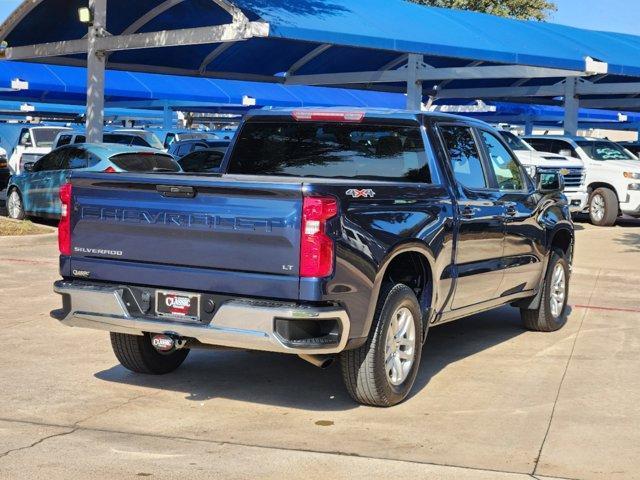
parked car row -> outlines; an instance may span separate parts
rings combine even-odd
[[[172,156],[154,149],[143,147],[132,147],[115,144],[75,144],[60,147],[47,154],[34,163],[25,164],[23,173],[11,177],[7,189],[6,209],[10,218],[23,219],[28,216],[59,218],[61,214],[61,205],[59,197],[60,188],[74,172],[88,171],[109,173],[128,172],[147,172],[152,173],[181,172],[181,168]]]
[[[640,161],[629,151],[622,146],[609,140],[583,137],[561,136],[550,136],[527,136],[523,138],[537,150],[549,152],[582,162],[585,173],[583,184],[585,189],[589,196],[587,210],[592,224],[600,226],[611,226],[622,213],[632,217],[640,218]]]
[[[557,171],[562,173],[565,179],[565,194],[569,200],[572,212],[587,212],[591,222],[598,226],[612,226],[620,215],[626,215],[640,219],[640,159],[630,150],[634,144],[619,144],[606,139],[560,135],[543,135],[519,137],[510,132],[502,131],[502,135],[516,153],[530,175],[534,176],[539,172]]]
[[[182,130],[170,131],[154,129],[130,128],[118,128],[105,131],[103,143],[114,143],[132,146],[153,148],[158,150],[169,151],[178,159],[197,149],[206,148],[215,148],[223,153],[230,141],[231,131],[215,133],[190,130]],[[3,138],[10,151],[8,155],[8,166],[11,174],[19,174],[23,172],[25,163],[33,163],[52,150],[61,146],[86,142],[86,136],[84,130],[75,130],[69,127],[44,125],[29,125],[21,128],[17,135],[17,145],[13,145],[4,131]],[[7,185],[2,183],[2,177],[0,171],[0,192]],[[14,127],[19,128],[19,124]]]

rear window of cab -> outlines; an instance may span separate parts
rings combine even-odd
[[[240,131],[227,168],[227,173],[236,174],[371,180],[417,182],[430,182],[430,176],[427,157],[419,125],[383,125],[313,121],[298,122],[294,121],[264,122],[247,122]]]

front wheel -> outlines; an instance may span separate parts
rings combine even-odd
[[[23,220],[26,216],[24,209],[22,198],[19,192],[16,188],[12,188],[7,198],[7,203],[6,207],[9,218],[17,220]]]
[[[607,188],[597,188],[591,194],[589,202],[589,213],[591,224],[598,226],[613,226],[618,216],[619,208],[619,203],[616,194],[611,190]]]
[[[133,372],[145,374],[160,375],[169,373],[177,369],[184,361],[189,353],[189,349],[183,349],[168,353],[161,353],[154,348],[151,341],[151,335],[147,333],[141,336],[116,333],[110,333],[113,352],[122,366]]]
[[[545,332],[550,332],[559,330],[567,323],[567,311],[569,288],[569,266],[564,254],[558,250],[552,253],[545,278],[540,306],[536,309],[521,309],[521,315],[525,325],[529,330]]]
[[[341,353],[341,365],[343,380],[348,391],[352,398],[361,404],[382,407],[388,407],[398,404],[406,398],[414,384],[421,358],[422,342],[422,325],[421,310],[417,299],[411,288],[402,284],[384,286],[380,295],[380,299],[369,337],[366,344],[356,349]]]

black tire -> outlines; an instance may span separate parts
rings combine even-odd
[[[570,278],[570,269],[564,253],[560,251],[554,251],[551,256],[545,277],[541,302],[539,308],[535,309],[521,309],[521,316],[526,328],[533,331],[546,332],[551,332],[559,330],[564,327],[567,321],[567,313]],[[554,274],[559,264],[564,271],[564,275],[565,283],[563,304],[558,315],[552,314],[552,293]]]
[[[110,333],[112,347],[115,355],[121,365],[132,372],[144,374],[160,375],[169,373],[177,369],[184,361],[189,353],[189,349],[182,349],[168,354],[160,353],[152,346],[150,334],[146,333],[142,336],[117,333]]]
[[[24,210],[24,205],[23,201],[22,196],[18,189],[14,187],[9,190],[7,194],[6,204],[6,208],[7,216],[15,220],[23,220],[26,218],[26,214]],[[19,203],[19,207],[13,208],[10,205],[11,198],[14,194],[16,196]]]
[[[618,218],[619,210],[619,205],[618,198],[614,191],[607,188],[596,188],[591,194],[589,201],[589,216],[592,224],[598,226],[613,226]],[[600,208],[604,208],[604,210],[599,216],[596,212],[600,210]],[[603,206],[599,205],[601,201],[604,205]]]
[[[343,352],[340,357],[343,380],[348,391],[352,398],[361,404],[380,407],[388,407],[398,404],[406,398],[414,384],[421,358],[423,329],[422,324],[421,310],[417,299],[413,291],[404,284],[384,285],[381,290],[377,309],[367,342],[362,346],[356,349]],[[404,381],[397,385],[393,385],[388,375],[385,359],[387,335],[394,315],[404,307],[408,308],[413,317],[414,335],[415,339],[414,346],[413,362]]]

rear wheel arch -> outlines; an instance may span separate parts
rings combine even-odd
[[[371,297],[367,319],[367,332],[371,327],[375,312],[380,300],[381,288],[384,284],[405,284],[414,291],[421,307],[425,332],[428,326],[428,322],[435,300],[436,290],[434,286],[434,270],[435,258],[429,249],[424,245],[412,243],[402,245],[389,254],[382,263],[375,281],[373,293]]]

